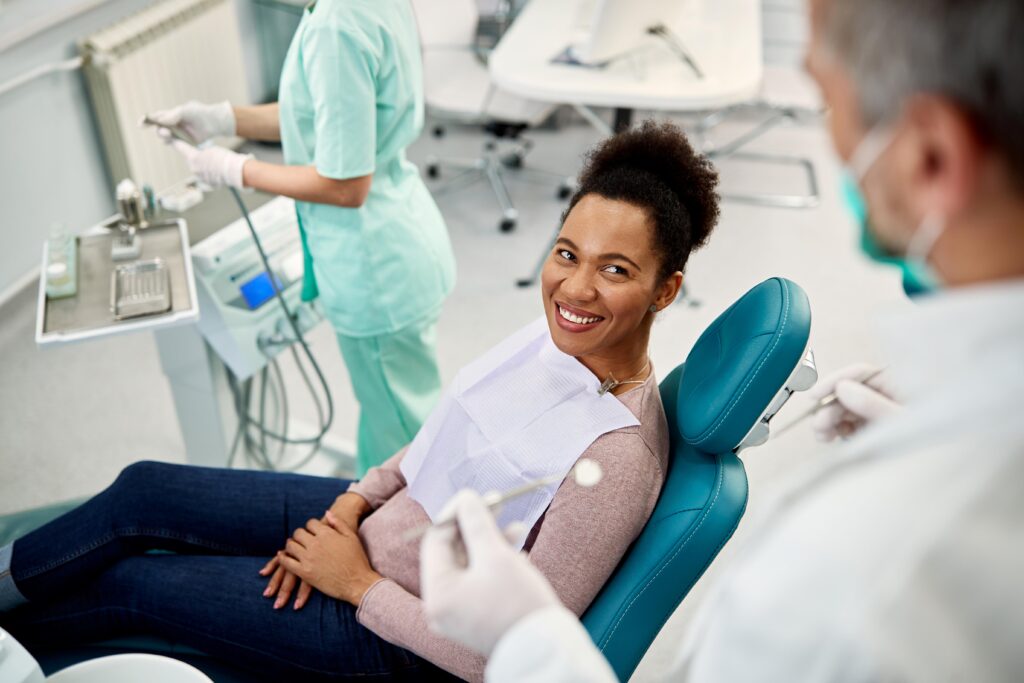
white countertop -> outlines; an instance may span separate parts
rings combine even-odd
[[[619,108],[669,110],[698,110],[713,109],[748,100],[758,94],[762,77],[762,49],[760,0],[681,0],[677,19],[665,22],[678,37],[706,75],[702,80],[670,51],[668,46],[656,38],[648,38],[648,45],[602,69],[555,64],[550,61],[568,46],[574,33],[579,0],[532,0],[520,14],[491,56],[489,66],[493,80],[501,87],[521,96],[543,101]]]

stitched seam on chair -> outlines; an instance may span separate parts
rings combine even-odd
[[[37,624],[44,624],[50,621],[80,617],[110,609],[121,610],[144,616],[149,619],[161,622],[179,628],[193,628],[170,620],[159,617],[131,607],[98,607],[71,614],[64,614],[35,622]],[[267,656],[291,668],[304,670],[318,674],[324,674],[326,670],[313,668],[287,660],[262,650],[222,638],[216,635],[201,631],[195,631],[204,637],[242,649]],[[393,669],[379,673],[365,673],[343,674],[347,678],[378,678],[383,677],[385,681],[394,673]],[[395,667],[407,669],[414,667]],[[326,671],[329,674],[334,672]]]
[[[89,544],[25,573],[21,578],[22,581],[39,575],[80,557],[117,538],[140,536],[155,536],[182,541],[209,549],[228,552],[235,554],[242,554],[243,550],[237,547],[221,544],[205,542],[200,539],[195,539],[187,534],[180,534],[161,529],[150,529],[135,527],[127,527],[104,535]]]
[[[724,469],[720,465],[717,478],[715,494],[710,504],[698,524],[682,543],[680,543],[670,558],[664,562],[655,575],[649,579],[646,583],[627,605],[616,621],[610,633],[603,639],[600,647],[603,649],[614,635],[622,621],[635,603],[666,568],[689,542],[705,523],[721,492],[724,475]]]
[[[777,336],[769,349],[762,356],[758,366],[744,384],[742,389],[729,406],[729,410],[710,427],[705,435],[694,441],[692,445],[698,445],[710,439],[719,425],[725,421],[750,387],[768,360],[778,343],[782,338],[782,333],[785,329],[785,325],[790,315],[790,297],[783,286],[782,291],[782,298],[784,302],[782,309],[782,323],[779,327]]]

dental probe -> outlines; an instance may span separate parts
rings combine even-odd
[[[822,409],[831,405],[838,400],[836,392],[834,391],[820,400],[811,407],[778,430],[774,435],[777,438],[797,425],[816,414]],[[878,376],[886,368],[881,368],[868,373],[863,377],[854,381],[864,384]]]
[[[559,482],[564,478],[561,474],[535,480],[509,490],[494,498],[485,497],[486,506],[493,514],[505,502],[548,485]],[[600,465],[594,460],[587,458],[581,458],[570,472],[578,485],[589,488],[597,484],[603,478],[603,472]],[[456,521],[454,516],[434,523],[428,523],[408,529],[403,535],[403,541],[410,541],[420,538],[432,527],[450,526]]]

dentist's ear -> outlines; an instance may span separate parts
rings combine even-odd
[[[994,158],[967,113],[958,105],[945,97],[931,94],[919,94],[910,98],[905,106],[907,122],[912,134],[913,145],[904,149],[909,158],[905,157],[909,179],[911,208],[920,215],[930,212],[937,212],[945,216],[952,216],[967,208],[985,175],[985,165]]]

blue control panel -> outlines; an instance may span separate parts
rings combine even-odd
[[[266,271],[264,271],[240,285],[240,290],[243,298],[250,310],[255,310],[274,297],[274,288],[269,275]],[[277,286],[282,289],[281,279],[276,277]]]

